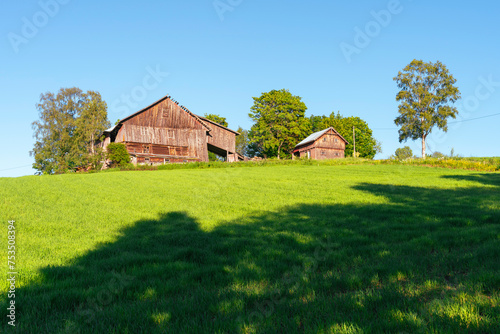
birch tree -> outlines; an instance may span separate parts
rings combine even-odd
[[[40,101],[36,106],[39,113],[39,120],[32,122],[34,133],[35,143],[33,149],[30,153],[35,159],[33,168],[44,174],[62,173],[68,171],[74,170],[78,167],[85,166],[92,162],[97,152],[95,145],[97,138],[109,125],[107,118],[106,104],[101,98],[99,93],[90,91],[84,94],[79,88],[61,88],[57,94],[49,92],[41,95]]]

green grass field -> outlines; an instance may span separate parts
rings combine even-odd
[[[121,172],[0,179],[1,269],[7,274],[7,220],[16,220],[16,264],[18,272],[16,295],[16,329],[7,324],[7,280],[0,282],[0,332],[37,333],[468,333],[500,333],[500,174],[402,165],[364,165],[342,166],[310,165],[269,166],[268,167]]]

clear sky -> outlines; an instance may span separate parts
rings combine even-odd
[[[383,153],[376,158],[384,158],[394,153],[396,148],[408,145],[419,155],[420,142],[399,143],[394,119],[397,115],[396,85],[392,78],[413,59],[443,62],[457,80],[463,99],[458,105],[463,122],[451,125],[447,134],[433,133],[429,141],[429,150],[449,153],[452,148],[461,156],[500,156],[499,116],[477,118],[500,113],[499,23],[500,3],[496,1],[467,1],[393,0],[389,1],[275,0],[100,1],[88,0],[21,1],[2,1],[0,28],[0,136],[3,152],[0,161],[0,176],[16,176],[33,174],[29,153],[33,144],[31,123],[39,118],[35,106],[42,93],[68,87],[99,91],[108,104],[108,114],[112,122],[144,107],[168,94],[197,114],[214,113],[226,117],[231,128],[250,128],[252,123],[247,114],[255,97],[268,90],[285,88],[302,97],[308,108],[307,115],[325,115],[338,111],[345,116],[360,116],[373,129],[375,138],[382,142]]]

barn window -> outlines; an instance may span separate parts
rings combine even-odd
[[[338,138],[335,138],[335,143],[338,143]]]
[[[326,142],[327,140],[327,138],[325,136],[323,139],[323,142]]]
[[[148,145],[143,145],[143,152],[141,153],[150,153],[150,146]]]
[[[326,152],[325,151],[321,151],[321,155],[326,155]]]
[[[161,107],[162,117],[168,117],[169,115],[169,109],[167,107],[163,106]],[[171,110],[171,105],[170,108]]]

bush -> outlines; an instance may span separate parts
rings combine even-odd
[[[402,148],[398,148],[395,152],[395,155],[396,159],[401,160],[403,160],[408,159],[413,157],[413,153],[410,147],[408,146],[406,146]]]
[[[126,144],[120,143],[110,143],[107,147],[107,159],[111,160],[112,162],[112,166],[124,166],[130,163],[130,157],[125,145]]]
[[[446,158],[446,155],[440,152],[437,151],[435,152],[430,156],[433,158]]]

